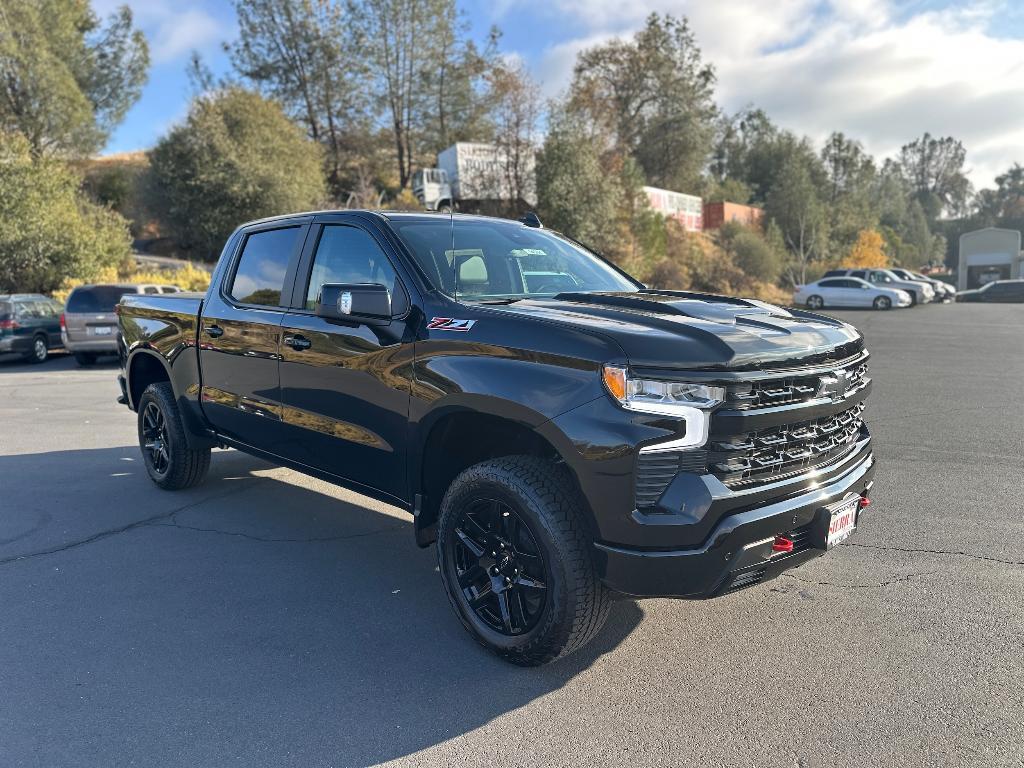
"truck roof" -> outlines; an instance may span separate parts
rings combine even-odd
[[[340,213],[361,213],[375,216],[386,220],[413,219],[431,220],[441,217],[447,218],[451,216],[458,220],[478,220],[491,221],[496,220],[520,223],[513,219],[475,214],[468,214],[460,213],[450,214],[431,211],[403,211],[380,209],[324,209],[322,210],[309,211],[278,215],[250,221],[241,224],[238,228],[277,221],[285,221],[297,218]]]

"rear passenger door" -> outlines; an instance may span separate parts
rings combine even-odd
[[[288,434],[286,457],[401,500],[407,500],[406,451],[413,342],[405,324],[411,300],[387,241],[365,221],[341,215],[314,225],[296,282],[291,308],[282,326],[281,387],[284,420]],[[369,325],[358,322],[317,317],[313,312],[320,288],[324,283],[385,284],[391,295],[393,319],[385,325]]]
[[[228,263],[218,273],[216,286],[209,292],[198,331],[201,372],[201,401],[204,414],[217,431],[227,437],[271,453],[279,453],[282,434],[279,370],[281,326],[297,263],[308,228],[308,219],[297,222],[276,222],[243,230],[224,253]]]

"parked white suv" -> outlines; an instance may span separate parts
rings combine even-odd
[[[934,301],[936,293],[933,287],[926,282],[918,281],[903,280],[888,269],[872,268],[868,269],[841,269],[828,271],[823,277],[855,277],[866,281],[878,287],[903,290],[910,294],[913,304],[922,304]]]

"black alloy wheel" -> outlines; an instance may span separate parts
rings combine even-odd
[[[549,577],[541,549],[528,525],[510,505],[497,499],[480,499],[461,510],[456,520],[450,553],[461,592],[467,605],[481,621],[493,630],[507,637],[522,635],[535,627],[544,611]]]
[[[143,441],[142,447],[152,471],[159,477],[165,477],[170,467],[170,454],[166,420],[162,411],[156,402],[148,402],[143,410],[141,429]]]
[[[598,575],[584,500],[567,469],[545,457],[520,455],[489,459],[465,469],[450,483],[439,508],[436,552],[441,579],[455,614],[472,637],[487,649],[514,664],[529,666],[544,664],[571,653],[587,644],[602,629],[611,600]]]
[[[138,402],[138,439],[147,472],[153,482],[165,490],[178,490],[196,485],[202,481],[210,465],[211,449],[206,445],[191,447],[188,440],[171,384],[165,381],[152,384],[145,389]]]

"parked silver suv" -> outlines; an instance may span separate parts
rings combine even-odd
[[[132,294],[150,294],[173,293],[181,291],[177,286],[149,284],[101,284],[80,286],[74,289],[69,296],[61,319],[61,335],[65,348],[74,355],[79,365],[85,366],[93,364],[99,356],[117,354],[117,319],[115,308],[122,296]]]

